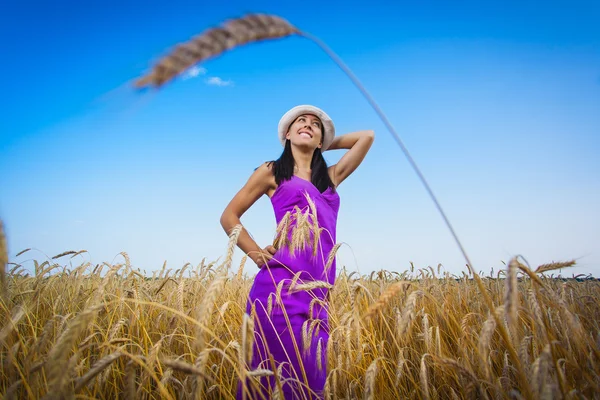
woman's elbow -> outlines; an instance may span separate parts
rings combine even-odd
[[[227,210],[225,210],[222,214],[220,218],[220,223],[222,227],[225,231],[226,233],[230,228],[231,222],[231,213]]]
[[[233,212],[229,210],[225,210],[222,214],[220,218],[220,223],[225,232],[228,234],[235,225],[240,223],[238,217]]]

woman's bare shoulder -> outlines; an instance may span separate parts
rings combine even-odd
[[[276,189],[277,186],[273,170],[273,162],[265,162],[255,169],[250,179],[267,190],[267,194]]]

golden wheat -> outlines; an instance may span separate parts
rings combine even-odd
[[[2,220],[0,220],[0,296],[4,296],[6,288],[6,266],[8,262],[8,253],[5,234],[4,232],[4,228]],[[22,251],[20,254],[24,253],[26,251]]]
[[[158,62],[148,74],[135,81],[135,87],[144,87],[150,85],[160,87],[187,69],[202,61],[219,55],[225,51],[251,42],[285,37],[297,33],[297,29],[284,19],[278,16],[263,14],[251,14],[244,17],[227,21],[222,27],[212,28],[184,43],[178,45]]]
[[[600,374],[600,283],[595,280],[558,280],[539,275],[522,265],[515,266],[525,274],[517,280],[490,278],[439,278],[440,271],[423,270],[395,275],[382,271],[364,277],[341,269],[330,292],[329,342],[317,341],[316,357],[322,356],[327,343],[326,386],[330,398],[545,398],[592,398],[600,389],[597,378]],[[133,272],[130,261],[122,265],[103,265],[108,272],[82,265],[70,269],[60,264],[30,262],[38,274],[7,273],[6,297],[0,308],[1,355],[0,392],[7,398],[93,397],[98,398],[234,398],[237,382],[245,375],[252,380],[269,377],[277,380],[281,372],[268,366],[247,370],[252,348],[252,319],[244,312],[252,278],[228,270],[226,261],[213,270],[214,263],[202,263],[196,270],[185,266],[173,275],[164,269],[152,279],[143,279]],[[308,343],[324,327],[315,319],[302,327]],[[516,305],[518,323],[510,330],[509,314]],[[321,283],[295,281],[293,286],[306,289]],[[163,290],[169,280],[173,280],[172,290]],[[310,306],[323,306],[315,299]],[[509,327],[508,337],[501,333]]]
[[[571,261],[561,262],[554,262],[546,264],[541,265],[536,268],[535,273],[542,273],[547,272],[553,270],[571,267],[575,265],[576,264],[575,260],[569,260]]]

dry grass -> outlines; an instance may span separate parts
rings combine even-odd
[[[600,283],[595,280],[560,280],[539,276],[515,259],[510,262],[506,279],[494,277],[435,275],[432,268],[399,274],[383,270],[365,277],[340,271],[332,292],[326,392],[330,398],[394,399],[399,398],[593,398],[600,390]],[[177,271],[158,271],[147,277],[133,268],[124,252],[124,264],[83,265],[70,269],[58,264],[33,262],[36,272],[31,276],[19,264],[6,274],[6,296],[1,305],[0,354],[1,359],[0,392],[7,398],[120,398],[234,398],[237,378],[276,375],[277,371],[266,369],[249,371],[245,368],[252,355],[252,320],[243,314],[252,278],[230,268],[231,248],[224,264],[201,264],[195,267],[188,265]],[[311,324],[306,325],[307,335],[314,330]]]

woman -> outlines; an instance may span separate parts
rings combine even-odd
[[[254,318],[254,341],[249,370],[266,369],[274,371],[278,379],[273,376],[239,381],[237,399],[271,398],[277,389],[285,399],[322,398],[326,376],[328,329],[327,303],[329,290],[335,281],[335,259],[329,257],[336,242],[336,224],[340,201],[337,188],[362,162],[374,140],[374,131],[359,131],[336,137],[333,122],[325,112],[315,106],[301,105],[291,109],[280,119],[278,133],[284,149],[280,158],[258,167],[228,205],[221,216],[221,225],[228,235],[239,222],[241,217],[263,194],[269,196],[275,212],[279,236],[274,246],[260,247],[243,228],[237,244],[254,262],[259,269],[249,294],[246,312]],[[323,150],[348,149],[338,163],[328,167],[322,155]]]

